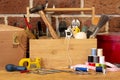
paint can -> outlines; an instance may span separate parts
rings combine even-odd
[[[103,50],[103,55],[105,56],[105,60],[108,62],[113,63],[120,64],[120,33],[116,32],[108,32],[110,33],[102,34],[97,34],[96,39],[97,37],[97,48],[102,48]]]

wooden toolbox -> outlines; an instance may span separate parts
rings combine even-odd
[[[31,39],[30,42],[30,58],[34,58],[38,57],[41,58],[41,63],[42,67],[49,68],[65,68],[69,66],[70,65],[74,65],[83,63],[84,65],[88,58],[88,55],[92,54],[91,53],[91,48],[96,48],[97,46],[97,40],[95,39],[69,39],[71,40],[65,39]]]
[[[24,57],[25,57],[26,50],[27,46],[27,36],[24,30],[24,29],[19,28],[11,26],[1,25],[0,26],[0,69],[4,69],[5,67],[5,65],[10,64],[18,65],[19,60]]]

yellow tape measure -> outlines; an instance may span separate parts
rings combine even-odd
[[[22,58],[19,62],[19,66],[26,66],[27,69],[40,68],[41,68],[40,63],[40,58],[35,58],[35,61],[31,61],[31,59],[29,58]],[[27,63],[27,65],[24,64]]]

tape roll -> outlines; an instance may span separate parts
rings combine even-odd
[[[93,62],[93,56],[88,56],[88,62]]]
[[[74,35],[75,39],[87,39],[86,33],[84,32],[79,32]]]
[[[95,63],[99,63],[99,56],[93,56],[93,62]]]
[[[96,67],[100,67],[102,65],[100,63],[96,63],[95,65]]]
[[[100,64],[104,64],[105,62],[105,56],[99,56],[99,62]]]
[[[88,68],[81,67],[77,67],[76,66],[75,71],[79,71],[88,72]]]
[[[95,63],[88,63],[89,66],[95,66]]]
[[[97,56],[97,49],[96,48],[92,48],[91,51],[91,55],[93,56]]]
[[[103,72],[103,67],[96,67],[96,72]]]
[[[103,49],[97,49],[97,56],[103,56]]]

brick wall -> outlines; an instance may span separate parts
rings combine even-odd
[[[116,32],[120,31],[120,0],[113,0],[115,1],[111,0],[48,0],[49,5],[47,6],[49,7],[53,7],[51,6],[55,5],[55,7],[63,7],[61,8],[68,7],[84,7],[88,8],[89,7],[93,7],[94,5],[95,9],[96,16],[100,16],[102,14],[106,14],[110,16],[109,27],[110,27],[109,31],[114,32],[114,31]],[[24,20],[23,15],[26,14],[26,7],[31,7],[35,6],[39,4],[44,4],[46,0],[0,0],[0,24],[4,24],[9,25],[20,27],[24,27],[26,26]],[[41,21],[42,22],[42,26],[44,29],[45,32],[45,27],[46,27],[42,20],[37,13],[35,13],[30,15],[31,19],[30,17],[30,22],[33,28],[35,28],[37,24],[38,21]],[[84,17],[86,18],[80,17],[80,13],[78,11],[79,15],[75,13],[74,16],[83,22],[84,22],[85,19],[89,19],[91,14],[89,13]],[[68,26],[70,22],[74,17],[71,17],[74,15],[69,14],[65,14],[64,16],[64,20],[65,18],[68,23],[69,21]],[[56,19],[57,20],[60,21],[61,19],[61,15],[56,15],[58,16],[53,16],[55,17],[51,18],[55,20],[52,20],[53,26],[57,26],[53,23],[57,23]],[[66,13],[68,13],[67,11]]]

